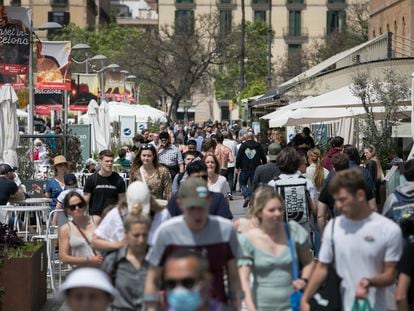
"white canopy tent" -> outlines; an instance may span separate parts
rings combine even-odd
[[[17,115],[17,109],[18,99],[17,95],[15,91],[11,85],[5,85],[0,87],[0,162],[4,162],[8,163],[13,166],[18,166],[18,157],[16,151],[20,139]]]
[[[99,107],[96,101],[95,100],[91,100],[88,106],[88,112],[87,110],[88,120],[88,124],[91,124],[91,150],[93,153],[102,151],[103,150],[108,148],[106,144],[104,136],[104,132],[99,123],[99,117],[98,115],[99,111]]]
[[[103,132],[102,135],[104,139],[105,145],[108,149],[110,146],[110,126],[109,113],[109,109],[108,105],[106,101],[102,101],[99,107],[98,114],[98,116],[99,124]]]
[[[279,116],[270,120],[269,121],[269,127],[275,127],[294,126],[304,124],[317,123],[324,122],[341,119],[342,118],[350,118],[366,114],[364,108],[360,107],[356,107],[352,108],[325,108],[299,109],[292,111],[281,111]],[[376,117],[380,118],[384,111],[384,107],[374,107],[373,112],[376,116]],[[402,113],[406,112],[411,111],[411,107],[403,106],[402,105],[401,110]]]
[[[108,109],[109,122],[118,122],[120,116],[136,116],[136,122],[147,123],[151,118],[151,121],[162,122],[166,122],[167,118],[165,113],[159,110],[149,106],[126,104],[128,103],[111,102],[107,103]],[[79,119],[84,123],[90,123],[87,115],[82,115]]]

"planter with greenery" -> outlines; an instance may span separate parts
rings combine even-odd
[[[47,263],[46,244],[43,242],[31,242],[25,243],[17,236],[16,232],[6,225],[0,223],[0,310],[40,310],[47,300],[47,280],[46,276],[47,268]]]

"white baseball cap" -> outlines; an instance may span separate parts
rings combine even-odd
[[[128,207],[128,211],[132,211],[131,210],[134,205],[134,204],[139,203],[143,206],[143,214],[148,215],[150,212],[150,207],[151,195],[148,187],[147,184],[141,181],[135,181],[129,185],[127,190],[126,193],[126,199]]]
[[[60,288],[60,293],[63,294],[69,289],[87,287],[101,290],[109,294],[113,297],[117,295],[117,290],[113,287],[109,278],[107,274],[101,270],[95,268],[87,267],[82,268],[78,268],[69,274],[67,278]]]

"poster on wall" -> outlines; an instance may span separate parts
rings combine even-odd
[[[110,98],[113,100],[117,101],[121,101],[123,96],[125,93],[124,74],[120,72],[112,71],[107,71],[109,72],[105,72],[105,79],[104,86],[105,94],[105,98]]]
[[[64,102],[63,90],[55,90],[39,89],[35,89],[34,92],[35,114],[50,115],[51,110],[60,111],[63,109],[63,100]]]
[[[39,89],[47,89],[70,90],[71,86],[70,60],[71,44],[69,41],[41,41],[36,44],[37,50],[37,54],[36,73],[37,71],[36,86]]]
[[[126,81],[125,84],[125,94],[127,101],[132,102],[136,102],[136,83],[133,81]]]
[[[68,126],[68,130],[70,134],[78,136],[80,141],[81,147],[82,163],[85,163],[87,159],[91,156],[91,125],[87,124],[71,124],[69,125]]]
[[[90,101],[93,100],[97,101],[98,95],[100,90],[99,85],[99,78],[97,74],[74,73],[72,76],[71,85],[70,100],[70,104],[69,109],[73,111],[87,111],[87,108]]]
[[[9,83],[19,86],[25,85],[26,79],[26,75],[29,70],[30,45],[31,9],[22,7],[15,7],[0,5],[0,84]]]
[[[134,136],[135,136],[136,130],[135,125],[136,127],[136,120],[135,116],[120,116],[120,133],[121,143],[131,143]]]

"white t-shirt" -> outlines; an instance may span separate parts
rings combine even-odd
[[[342,279],[341,289],[343,298],[343,310],[351,310],[355,295],[357,285],[362,278],[371,278],[383,272],[385,262],[398,262],[402,253],[402,235],[399,226],[385,217],[377,213],[372,213],[369,217],[358,221],[351,220],[342,215],[335,218],[334,235],[336,270],[338,274]],[[331,220],[325,228],[319,258],[320,262],[328,264],[332,262],[333,258],[332,245],[332,228],[333,220]],[[370,287],[369,292],[369,299],[374,311],[386,311],[386,288]]]
[[[214,184],[208,184],[208,190],[212,192],[216,192],[221,193],[226,197],[229,192],[230,194],[230,188],[228,183],[225,177],[221,175],[220,174],[217,180]]]
[[[95,234],[101,238],[111,242],[114,242],[123,240],[125,236],[123,221],[119,212],[118,208],[113,208],[103,219],[95,231]],[[162,222],[171,218],[167,208],[162,210],[162,211],[155,214],[151,224],[151,226],[148,238],[148,244],[153,245],[154,234],[156,230]]]

